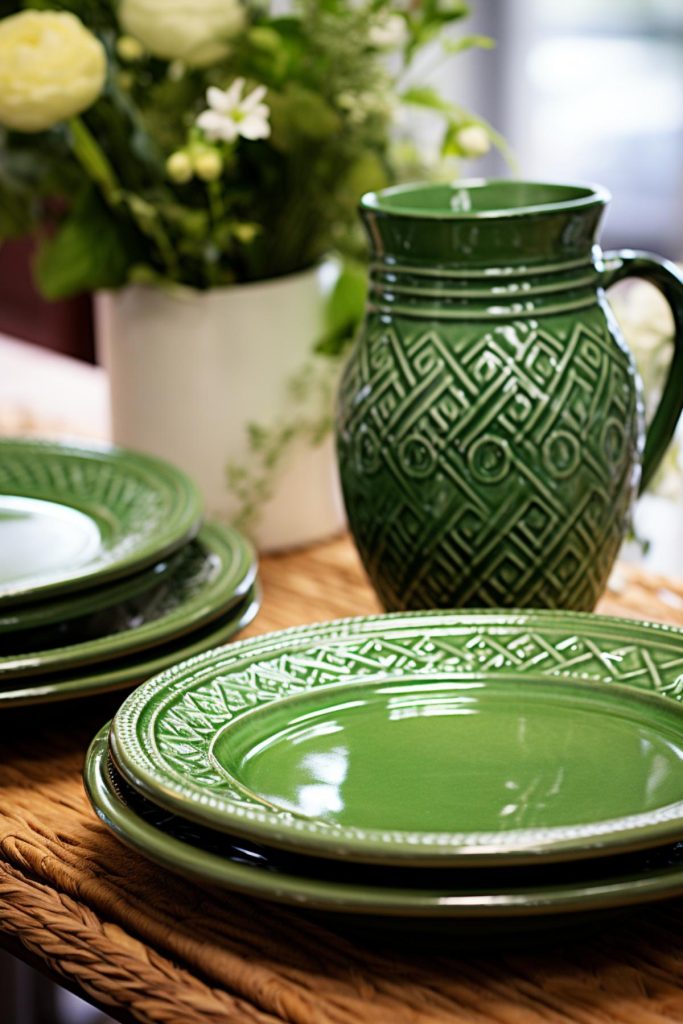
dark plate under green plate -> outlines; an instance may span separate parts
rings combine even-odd
[[[390,918],[394,927],[398,918],[440,920],[459,919],[534,918],[610,909],[683,894],[683,844],[572,865],[542,865],[526,868],[461,872],[360,866],[316,859],[267,848],[197,826],[156,806],[129,787],[113,768],[108,758],[107,726],[96,737],[87,754],[84,772],[86,789],[97,815],[123,842],[176,873],[206,883],[294,906],[346,915],[372,915]]]
[[[182,557],[187,545],[183,545],[180,549],[152,565],[123,578],[75,592],[70,592],[30,603],[4,605],[0,606],[0,649],[6,642],[17,646],[27,643],[27,636],[21,636],[36,630],[59,625],[70,630],[78,625],[77,621],[98,613],[108,614],[111,608],[141,599],[171,574]]]
[[[173,556],[174,568],[141,594],[116,606],[96,611],[68,623],[22,632],[14,637],[0,636],[0,682],[51,672],[63,673],[87,664],[93,665],[120,658],[166,642],[194,630],[226,613],[240,600],[253,584],[257,566],[256,555],[250,544],[233,528],[216,524],[206,524],[201,530],[199,536]]]
[[[7,681],[0,688],[0,708],[47,703],[90,696],[109,691],[133,686],[167,668],[194,656],[224,644],[251,622],[258,612],[261,600],[260,589],[256,581],[244,598],[226,614],[199,629],[194,630],[173,643],[164,644],[118,660],[113,668],[75,670],[67,674],[53,674],[14,683]]]
[[[683,710],[677,701],[683,692],[683,631],[670,627],[554,611],[422,614],[380,616],[305,627],[250,640],[178,667],[145,684],[125,700],[112,725],[111,750],[128,781],[156,803],[200,823],[275,846],[327,857],[423,866],[539,862],[611,854],[683,837]]]
[[[201,501],[197,488],[184,473],[160,459],[111,447],[88,447],[36,441],[7,439],[0,440],[0,603],[34,600],[123,576],[163,558],[197,533],[201,517]]]

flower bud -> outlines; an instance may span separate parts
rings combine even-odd
[[[489,152],[491,146],[490,137],[483,126],[476,124],[468,124],[463,127],[456,133],[455,140],[464,157],[475,158],[483,156]]]
[[[243,244],[250,244],[256,237],[260,231],[259,225],[248,222],[242,222],[234,225],[233,233],[237,240]]]
[[[193,163],[188,154],[182,150],[178,150],[169,156],[166,162],[166,171],[170,180],[177,184],[185,184],[192,179],[194,172]]]
[[[135,37],[128,35],[123,35],[117,40],[116,47],[117,54],[123,61],[131,63],[141,60],[144,57],[145,51],[141,43]]]
[[[224,167],[223,160],[220,153],[214,149],[202,149],[194,155],[192,162],[195,174],[202,180],[208,182],[217,180],[221,176]]]

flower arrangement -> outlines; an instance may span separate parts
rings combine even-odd
[[[397,105],[414,105],[429,109],[441,122],[441,155],[449,160],[481,156],[498,138],[488,125],[442,97],[419,77],[420,54],[428,47],[447,58],[470,47],[492,45],[487,38],[454,35],[447,30],[469,13],[462,0],[358,0],[292,0],[286,5],[255,0],[32,0],[0,4],[0,238],[40,228],[43,235],[35,270],[40,288],[50,299],[132,283],[178,283],[199,289],[273,277],[308,267],[333,248],[352,248],[356,204],[361,192],[395,181],[402,173],[392,126]],[[332,334],[344,333],[346,313],[332,323]]]
[[[363,240],[357,225],[356,205],[362,192],[439,169],[452,178],[461,159],[477,158],[502,141],[488,125],[439,93],[430,80],[433,68],[472,47],[491,47],[490,39],[458,32],[469,11],[465,0],[22,0],[0,0],[0,240],[37,230],[40,239],[34,274],[46,298],[139,285],[140,302],[179,298],[208,309],[203,292],[229,286],[218,298],[228,300],[231,286],[309,271],[332,251],[344,257],[317,337],[302,339],[310,348],[303,359],[299,347],[277,398],[226,437],[215,426],[201,444],[224,449],[223,496],[231,520],[251,531],[278,488],[295,450],[310,452],[329,437],[334,392],[342,356],[362,317],[366,290]],[[401,116],[412,107],[433,120],[437,150],[426,162]],[[177,403],[171,402],[173,421],[154,442],[156,453],[176,459]],[[126,443],[150,448],[150,436],[126,438]],[[127,375],[119,372],[118,394],[125,398]],[[180,287],[178,295],[161,296],[158,289]],[[163,364],[153,380],[162,395]],[[237,385],[244,395],[250,383],[241,379]]]

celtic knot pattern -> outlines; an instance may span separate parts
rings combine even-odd
[[[342,480],[349,519],[363,562],[382,600],[389,609],[462,606],[557,607],[591,610],[601,593],[625,532],[635,487],[642,426],[634,366],[623,345],[616,342],[602,308],[596,305],[576,318],[563,315],[498,325],[438,322],[429,326],[405,317],[370,317],[365,334],[348,363],[338,404],[338,447]]]

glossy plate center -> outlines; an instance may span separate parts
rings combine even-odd
[[[0,495],[0,584],[36,577],[43,577],[86,564],[101,549],[102,539],[98,526],[92,519],[76,509],[59,503],[17,496]]]
[[[683,709],[674,702],[618,687],[539,677],[421,682],[415,679],[329,687],[268,704],[233,721],[218,734],[210,751],[214,763],[253,798],[306,817],[326,820],[348,827],[409,831],[504,832],[515,829],[563,827],[642,813],[683,800]]]

